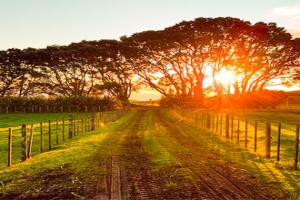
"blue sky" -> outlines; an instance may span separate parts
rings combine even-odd
[[[300,32],[297,27],[300,27],[300,0],[192,0],[0,0],[0,23],[1,27],[0,36],[0,49],[5,49],[14,47],[18,48],[35,47],[44,47],[48,45],[59,44],[66,44],[83,40],[93,40],[105,38],[117,38],[123,35],[129,35],[135,32],[152,29],[160,29],[184,20],[190,20],[194,18],[202,16],[206,17],[229,16],[237,17],[248,20],[252,22],[261,21],[275,21],[294,32]],[[292,20],[290,14],[290,9],[294,9],[294,14]]]

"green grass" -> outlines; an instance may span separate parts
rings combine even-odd
[[[51,120],[51,148],[53,149],[58,148],[58,145],[69,141],[68,133],[70,128],[74,133],[74,125],[73,129],[69,124],[68,118],[69,120],[70,113],[44,113],[40,114],[4,114],[0,115],[0,122],[2,126],[0,129],[0,169],[6,168],[7,164],[8,144],[8,127],[12,127],[12,164],[20,163],[21,159],[21,124],[27,124],[26,128],[27,130],[27,142],[29,141],[30,135],[31,123],[34,127],[33,143],[31,156],[34,156],[40,154],[41,133],[41,129],[43,128],[44,140],[44,151],[49,151],[49,126],[48,121]],[[75,120],[76,131],[82,134],[88,127],[84,126],[91,126],[90,120],[92,115],[89,113],[77,113],[72,115]],[[114,113],[106,112],[101,114],[101,119],[99,114],[94,115],[102,121],[112,121],[116,117]],[[63,117],[65,119],[64,126],[62,121]],[[43,126],[41,128],[40,122],[43,122]],[[85,121],[81,121],[82,118]],[[56,120],[58,121],[56,126]]]
[[[48,120],[57,120],[61,121],[63,119],[69,119],[70,115],[77,119],[89,117],[91,116],[91,113],[17,113],[15,114],[0,114],[0,130],[3,130],[3,128],[15,127],[19,127],[23,124],[28,124],[44,122],[48,122]],[[106,117],[112,117],[111,115],[109,116],[109,111],[105,111],[107,112],[102,112],[102,115]]]
[[[41,187],[47,187],[48,183],[43,185],[39,181],[48,177],[38,177],[43,175],[44,171],[47,175],[55,173],[58,174],[68,173],[72,177],[65,180],[61,177],[59,178],[63,180],[62,183],[54,178],[49,180],[42,180],[45,181],[53,182],[52,188],[56,185],[61,190],[70,190],[70,188],[74,188],[74,196],[78,195],[80,199],[80,193],[85,191],[75,191],[80,187],[89,187],[91,182],[95,183],[97,178],[98,172],[101,173],[98,160],[95,156],[96,152],[102,151],[106,149],[105,154],[109,153],[116,146],[112,145],[108,145],[108,138],[112,138],[111,134],[122,126],[125,122],[129,120],[134,113],[130,112],[117,121],[110,123],[106,126],[98,130],[85,133],[78,136],[69,142],[63,144],[57,145],[54,150],[37,155],[24,162],[15,164],[10,168],[2,169],[0,172],[0,194],[4,194],[33,192],[33,193]],[[29,185],[28,183],[31,177],[35,177]],[[47,188],[42,189],[46,190]]]
[[[159,105],[159,100],[146,101],[134,100],[130,100],[130,103],[135,106],[139,106],[152,107],[158,107]]]
[[[296,132],[296,124],[300,124],[300,115],[293,113],[262,111],[249,110],[247,111],[230,111],[229,129],[230,137],[231,135],[231,128],[232,124],[231,117],[234,116],[233,126],[233,140],[228,140],[232,143],[238,143],[237,139],[238,137],[238,119],[240,123],[239,128],[239,143],[243,148],[245,145],[245,127],[246,119],[248,122],[247,149],[260,157],[265,157],[265,137],[266,123],[267,121],[271,123],[271,160],[275,162],[279,166],[286,168],[293,168],[295,158]],[[172,114],[184,120],[186,120],[198,127],[202,126],[206,126],[206,111],[192,109],[188,111],[191,115],[183,117],[182,113],[176,112]],[[222,133],[221,138],[225,139],[225,120],[226,116],[225,112],[210,111],[212,131],[220,135],[221,117],[222,115]],[[281,135],[280,158],[280,162],[276,162],[277,149],[278,127],[279,122],[281,122]],[[254,153],[254,128],[255,120],[257,123],[257,151]],[[216,129],[216,122],[218,119],[218,132]]]
[[[163,130],[156,124],[155,123],[153,117],[153,112],[149,111],[148,110],[147,118],[145,119],[143,123],[145,127],[144,128],[143,144],[146,152],[149,152],[151,159],[152,157],[152,162],[155,164],[153,169],[157,171],[165,167],[168,167],[174,165],[179,165],[179,164],[175,157],[168,152],[162,145],[162,143],[166,142],[164,137],[158,137],[156,136],[156,132],[161,132],[165,131]]]
[[[295,151],[295,127],[292,123],[299,119],[300,123],[300,115],[288,113],[261,112],[253,111],[233,113],[240,116],[240,142],[238,145],[236,140],[237,132],[237,121],[235,121],[234,137],[233,141],[225,138],[225,115],[223,115],[223,124],[222,135],[220,135],[220,131],[203,129],[214,139],[207,141],[207,137],[201,137],[201,134],[188,136],[195,141],[201,141],[208,144],[220,152],[221,156],[231,162],[236,163],[243,168],[256,174],[258,178],[267,183],[272,183],[274,188],[278,191],[282,191],[287,196],[293,199],[296,199],[300,197],[300,170],[293,170],[293,166]],[[167,112],[167,116],[188,125],[181,125],[182,131],[201,127],[201,116],[202,111],[194,110],[190,110],[190,116],[184,116],[178,111],[173,110]],[[265,127],[264,120],[273,121],[272,130],[271,155],[271,159],[264,158],[265,154]],[[277,163],[276,158],[277,134],[277,121],[285,120],[283,127],[281,139],[281,160]],[[254,141],[253,143],[254,133],[254,129],[253,122],[256,120],[261,121],[258,125],[258,137],[257,152],[253,152]],[[245,139],[244,140],[245,133],[244,128],[246,117],[249,121],[248,128],[248,148],[244,147]],[[193,124],[193,128],[189,126]]]
[[[99,130],[80,135],[71,141],[66,143],[57,145],[54,150],[40,154],[34,156],[27,161],[22,163],[16,163],[11,169],[7,168],[0,170],[0,193],[14,193],[35,192],[36,189],[42,187],[42,190],[46,190],[47,185],[56,186],[62,190],[71,190],[68,188],[80,188],[74,189],[75,195],[79,198],[85,191],[80,192],[83,186],[94,190],[96,182],[103,188],[105,184],[97,182],[97,178],[103,177],[106,172],[102,162],[107,158],[116,155],[124,155],[124,142],[130,142],[126,136],[134,132],[133,128],[137,129],[137,133],[141,138],[141,150],[151,159],[151,169],[156,173],[161,173],[164,179],[165,189],[172,191],[178,189],[180,181],[188,181],[192,184],[194,176],[192,172],[193,168],[184,165],[184,155],[188,155],[190,160],[194,161],[194,170],[197,170],[199,162],[205,162],[222,165],[230,163],[230,167],[237,168],[241,168],[253,175],[254,175],[269,187],[283,193],[288,197],[295,199],[300,196],[300,172],[288,168],[281,162],[275,162],[274,159],[268,160],[250,150],[243,148],[243,135],[241,135],[241,146],[236,144],[236,142],[229,142],[224,137],[225,128],[222,137],[210,131],[199,128],[199,122],[195,123],[191,114],[188,118],[183,118],[177,111],[161,110],[163,111],[149,110],[143,116],[140,121],[135,118],[135,123],[128,126],[138,111],[132,111],[117,121],[109,124],[103,128]],[[48,175],[52,173],[61,174],[67,173],[69,178],[63,182],[62,181],[51,177],[50,183],[39,182],[43,177],[39,178],[44,172]],[[156,112],[160,112],[164,119],[171,123],[167,124],[162,120],[160,120]],[[259,148],[263,149],[263,145],[259,144]],[[253,144],[249,140],[249,147]],[[131,163],[132,159],[125,162]],[[27,183],[32,180],[31,184]]]

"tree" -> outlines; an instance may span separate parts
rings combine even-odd
[[[138,82],[133,83],[134,77],[132,62],[129,61],[131,52],[132,54],[131,48],[128,47],[127,44],[114,40],[102,40],[93,42],[98,48],[97,58],[94,63],[95,70],[97,71],[97,77],[99,81],[97,88],[105,91],[109,94],[117,98],[126,105],[130,96],[133,91],[138,88],[139,85]]]
[[[48,47],[39,51],[39,57],[42,58],[38,63],[46,68],[47,79],[45,79],[45,84],[47,84],[48,91],[46,92],[50,95],[59,96],[59,95],[66,96],[78,96],[76,97],[86,96],[90,95],[95,87],[95,81],[96,75],[92,65],[91,67],[89,62],[89,58],[87,55],[87,49],[80,44],[73,43],[72,45],[66,46],[61,47],[55,46]]]
[[[1,51],[0,54],[0,96],[21,96],[25,97],[34,95],[37,93],[38,87],[40,83],[39,81],[43,76],[42,70],[35,66],[30,63],[31,57],[35,54],[35,50],[31,49],[20,50],[18,49],[9,49],[6,51]]]
[[[237,74],[240,78],[240,80],[235,88],[236,92],[244,94],[262,90],[268,85],[272,84],[272,80],[279,79],[285,76],[291,70],[300,64],[296,61],[299,59],[299,51],[295,47],[291,35],[282,28],[278,27],[274,23],[266,24],[261,22],[253,25],[243,41],[239,45],[235,54],[237,56],[235,65]]]

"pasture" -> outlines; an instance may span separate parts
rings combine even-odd
[[[75,139],[58,145],[50,151],[32,156],[29,160],[14,165],[10,168],[2,168],[0,174],[2,182],[1,193],[3,198],[20,196],[24,198],[46,198],[50,199],[57,195],[61,198],[76,199],[76,198],[87,199],[99,196],[106,197],[113,195],[125,195],[129,198],[138,198],[161,199],[167,198],[176,199],[197,199],[201,197],[214,198],[264,198],[271,199],[284,198],[297,199],[300,194],[299,170],[293,170],[294,145],[289,146],[293,141],[293,127],[292,122],[296,122],[299,118],[298,114],[285,113],[261,112],[255,111],[239,112],[240,126],[240,143],[225,137],[225,123],[222,127],[224,132],[220,135],[220,124],[217,132],[216,127],[209,129],[201,126],[200,119],[195,116],[200,115],[204,110],[192,109],[186,109],[184,114],[178,110],[160,109],[153,108],[129,111],[119,119],[97,130],[78,135]],[[278,122],[285,119],[292,125],[283,127],[281,161],[276,161],[275,140],[271,147],[271,159],[265,158],[263,143],[263,131],[258,131],[258,144],[256,153],[251,150],[252,146],[251,120],[266,120],[266,119]],[[248,148],[244,147],[243,121],[246,117],[249,121],[248,134]],[[272,141],[276,136],[276,123],[272,129]],[[46,189],[47,185],[51,185],[50,189]]]
[[[21,145],[22,141],[22,125],[26,125],[26,141],[28,144],[27,151],[28,151],[31,134],[32,132],[32,145],[30,153],[30,156],[34,156],[41,153],[58,148],[58,145],[68,142],[75,137],[88,132],[92,130],[92,113],[38,113],[40,114],[33,113],[28,114],[0,114],[0,121],[0,169],[6,168],[8,164],[9,136],[9,130],[10,128],[12,133],[11,142],[11,165],[15,164],[20,162],[23,149]],[[103,112],[99,113],[95,113],[94,129],[102,127],[106,123],[113,121],[119,116],[114,112]]]

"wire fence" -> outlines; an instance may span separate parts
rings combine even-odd
[[[270,119],[252,116],[252,117],[246,116],[242,114],[231,112],[222,112],[207,110],[196,111],[188,114],[186,111],[180,110],[179,114],[184,120],[189,122],[196,126],[207,130],[225,140],[225,141],[237,144],[255,153],[259,156],[276,161],[284,167],[289,168],[298,169],[299,153],[299,128],[300,122],[292,119],[282,120]]]
[[[113,104],[108,104],[100,106],[101,105],[96,106],[78,105],[67,105],[63,106],[59,105],[16,105],[18,104],[10,105],[6,105],[0,104],[0,113],[7,113],[5,114],[12,113],[50,113],[48,112],[61,113],[67,112],[71,113],[75,111],[78,112],[99,112],[103,110],[107,110],[111,108]]]
[[[116,120],[124,115],[125,111],[120,110],[118,111],[111,111],[92,113],[83,115],[71,114],[67,117],[61,119],[51,120],[44,122],[28,124],[23,124],[20,126],[0,129],[0,168],[4,168],[6,166],[10,167],[14,164],[26,160],[32,156],[57,148],[61,144],[65,143],[80,135],[99,129],[109,123]]]

